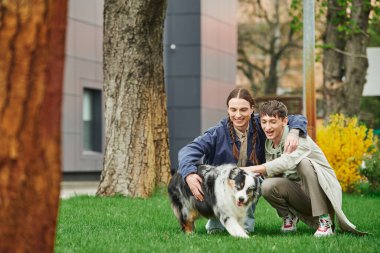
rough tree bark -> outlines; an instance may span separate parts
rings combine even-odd
[[[159,1],[153,0],[143,1],[105,0],[104,13],[104,81],[105,103],[106,144],[103,169],[97,194],[106,196],[120,194],[127,196],[148,197],[157,185],[167,184],[170,176],[170,168],[166,103],[163,64],[163,29],[166,7],[166,1]]]
[[[61,172],[61,107],[67,1],[63,0],[37,1],[28,1],[15,0],[11,1],[0,1],[0,181],[0,252],[54,252],[55,230],[59,200]]]
[[[324,107],[325,118],[332,113],[342,113],[351,116],[358,115],[360,108],[360,101],[365,83],[368,66],[367,52],[366,52],[369,41],[369,37],[367,33],[369,17],[371,6],[369,0],[352,0],[352,6],[349,13],[346,13],[347,9],[347,2],[336,0],[328,0],[327,27],[324,40],[326,47],[324,50],[324,58],[323,62],[324,74],[323,97],[325,102]],[[352,30],[347,35],[344,31],[340,31],[336,28],[347,22],[351,24],[356,24],[357,27]]]

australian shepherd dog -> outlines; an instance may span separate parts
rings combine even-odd
[[[178,173],[174,174],[169,184],[168,189],[169,194],[173,211],[179,222],[182,229],[185,233],[192,233],[194,229],[194,222],[199,216],[203,216],[207,218],[217,217],[224,226],[231,236],[238,237],[248,238],[247,232],[244,230],[243,226],[247,216],[247,212],[252,203],[256,202],[260,195],[261,178],[255,176],[246,172],[235,165],[229,164],[220,166],[199,165],[197,173],[203,178],[202,189],[204,196],[204,201],[197,201],[192,194],[189,187]]]

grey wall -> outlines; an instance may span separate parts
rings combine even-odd
[[[164,39],[165,73],[169,122],[170,150],[171,161],[174,168],[178,167],[177,154],[179,149],[191,141],[226,115],[225,99],[230,91],[235,85],[237,48],[236,1],[232,0],[219,1],[215,0],[202,1],[198,0],[169,0]],[[171,49],[171,45],[175,45],[175,49]]]
[[[235,84],[236,44],[236,0],[169,0],[165,25],[164,44],[165,72],[167,101],[169,120],[170,150],[172,165],[176,168],[178,150],[226,115],[225,98]],[[63,152],[63,172],[101,172],[103,155],[100,153],[83,151],[82,118],[83,89],[87,87],[101,90],[103,85],[102,54],[103,6],[105,0],[77,0],[69,2],[68,24],[67,29],[62,128]],[[175,50],[170,49],[171,44],[175,44]]]
[[[167,99],[167,104],[169,123],[170,149],[170,154],[172,166],[176,168],[177,153],[179,149],[200,132],[201,128],[201,28],[200,11],[201,5],[199,0],[169,0],[165,26],[164,43],[165,76]],[[175,45],[175,49],[170,49],[170,45]]]
[[[64,172],[97,171],[101,171],[103,157],[102,153],[90,152],[83,151],[83,138],[82,131],[83,127],[82,114],[82,102],[83,91],[84,87],[102,90],[103,86],[102,54],[103,22],[103,10],[104,0],[77,0],[73,1],[69,1],[67,31],[66,38],[66,56],[65,60],[63,110],[62,127],[63,154],[62,159]]]

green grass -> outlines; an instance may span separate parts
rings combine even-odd
[[[196,224],[196,232],[190,236],[182,233],[172,212],[166,195],[161,189],[152,198],[145,200],[120,197],[105,198],[85,196],[79,196],[61,201],[57,229],[55,252],[86,252],[97,253],[105,252],[109,253],[130,252],[192,252],[283,252],[380,252],[380,196],[343,195],[344,210],[349,219],[361,230],[371,232],[370,236],[360,237],[338,231],[336,236],[328,238],[313,238],[314,230],[299,222],[297,233],[283,235],[279,230],[281,223],[274,210],[262,197],[260,200],[256,212],[256,224],[255,231],[249,239],[232,238],[226,233],[208,235],[204,227],[207,219],[199,219]]]

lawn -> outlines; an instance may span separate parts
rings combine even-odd
[[[55,252],[75,253],[86,252],[92,253],[147,252],[161,253],[178,252],[256,252],[350,252],[380,252],[380,196],[343,195],[344,210],[349,219],[361,230],[371,232],[370,236],[360,237],[338,231],[336,236],[328,238],[313,238],[314,230],[299,222],[297,233],[284,235],[280,232],[281,220],[277,216],[273,208],[261,197],[256,212],[256,223],[255,232],[251,234],[249,239],[232,238],[226,233],[208,235],[204,227],[206,219],[199,219],[196,224],[196,232],[190,236],[182,233],[172,212],[165,191],[161,190],[148,200],[119,197],[105,198],[86,196],[78,196],[61,201],[58,220]]]

